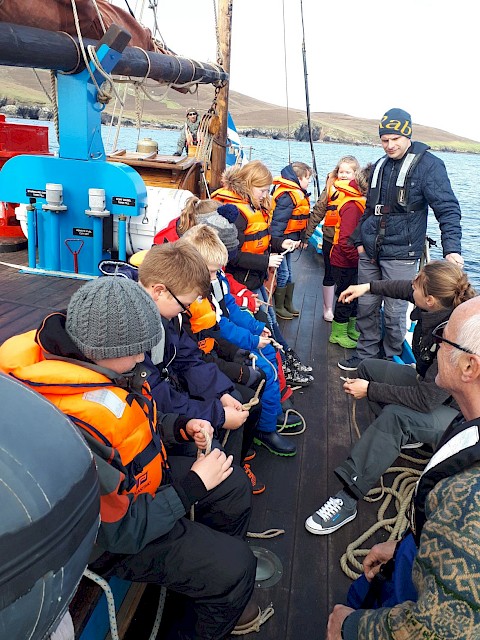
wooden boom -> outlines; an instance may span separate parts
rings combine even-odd
[[[0,65],[41,68],[72,73],[82,70],[85,66],[77,39],[62,32],[56,32],[8,23],[0,22]],[[154,80],[179,85],[187,83],[210,84],[223,83],[228,80],[228,75],[218,66],[176,56],[146,51],[131,47],[126,47],[119,61],[112,71],[115,75],[122,75],[142,78],[146,76]],[[98,45],[96,40],[84,39],[85,45]],[[125,31],[126,36],[129,40],[129,34]]]

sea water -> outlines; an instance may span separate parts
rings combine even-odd
[[[455,194],[459,200],[462,212],[462,251],[465,261],[465,268],[475,286],[480,290],[480,224],[477,220],[479,204],[477,180],[480,175],[480,155],[470,154],[435,152],[444,162]],[[259,159],[267,165],[274,175],[278,175],[283,167],[294,161],[300,161],[312,165],[310,143],[306,142],[240,137],[248,159]],[[377,160],[383,153],[381,147],[360,146],[325,143],[313,143],[320,186],[322,190],[328,172],[332,170],[343,155],[354,155],[362,165]],[[118,139],[117,148],[135,149],[138,139],[148,137],[158,142],[160,154],[172,154],[176,148],[179,131],[141,128],[140,132],[134,127],[122,127]],[[438,259],[442,257],[439,227],[432,212],[430,212],[428,226],[428,235],[437,242],[438,247],[431,247],[431,259]],[[102,134],[106,150],[109,152],[115,138],[115,128],[102,127]],[[50,129],[50,143],[52,151],[58,148],[52,123],[23,121],[32,124],[47,124]]]

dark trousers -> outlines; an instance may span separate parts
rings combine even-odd
[[[390,404],[382,406],[378,403],[367,401],[377,417],[363,433],[352,449],[347,459],[335,470],[335,474],[348,489],[360,500],[379,482],[381,476],[393,463],[400,454],[402,446],[410,442],[425,442],[435,448],[448,425],[458,416],[458,410],[441,404],[427,413],[418,412],[405,406]],[[416,382],[416,371],[411,367],[384,360],[368,359],[361,362],[357,370],[357,377],[370,381],[375,381],[396,386],[414,386]]]
[[[195,522],[190,521],[186,516],[177,521],[169,533],[152,542],[136,555],[123,555],[105,554],[90,568],[104,575],[115,575],[120,578],[136,582],[147,582],[165,586],[180,596],[182,614],[173,619],[164,640],[218,640],[228,637],[250,598],[254,587],[256,560],[244,539],[249,522],[251,506],[251,483],[241,468],[235,466],[233,473],[223,482],[195,505]],[[192,462],[190,458],[168,457],[174,478],[180,478],[189,472]]]
[[[339,267],[332,265],[331,268],[332,274],[336,287],[335,292],[337,296],[334,312],[334,321],[343,324],[348,322],[351,317],[356,317],[357,309],[357,300],[355,300],[351,303],[343,303],[338,300],[338,298],[342,292],[346,290],[349,286],[357,284],[357,277],[358,271],[356,267]]]
[[[324,277],[322,282],[323,286],[333,286],[335,283],[332,272],[332,267],[330,261],[330,254],[333,244],[324,237],[322,243],[322,252],[324,263]]]

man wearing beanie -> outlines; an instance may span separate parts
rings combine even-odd
[[[358,284],[381,280],[412,280],[418,268],[418,260],[422,256],[426,237],[428,208],[432,209],[439,224],[444,258],[462,266],[461,247],[461,210],[451,187],[444,163],[429,151],[427,144],[411,141],[413,128],[410,114],[401,108],[392,108],[383,115],[379,124],[379,136],[385,155],[376,162],[371,175],[365,211],[351,239],[359,253]],[[339,361],[338,365],[342,370],[355,371],[363,359],[386,356],[389,360],[401,354],[406,330],[407,302],[368,294],[358,299],[357,329],[360,333],[356,350],[350,358]],[[380,312],[383,301],[383,340]]]
[[[63,411],[76,425],[88,444],[96,461],[101,494],[99,532],[89,567],[105,576],[115,575],[126,580],[156,583],[182,595],[183,618],[173,621],[168,638],[226,638],[240,617],[253,592],[256,561],[244,539],[250,515],[251,488],[244,472],[232,466],[232,459],[217,449],[196,459],[177,457],[168,460],[161,437],[182,442],[187,438],[202,448],[206,448],[206,433],[213,430],[207,421],[178,418],[168,434],[166,424],[161,423],[146,380],[147,371],[143,364],[144,353],[162,342],[164,329],[154,301],[137,283],[121,277],[96,278],[82,286],[72,297],[66,313],[53,313],[45,319],[39,329],[9,339],[0,348],[0,367],[37,391]],[[186,515],[195,503],[196,517],[193,523]]]

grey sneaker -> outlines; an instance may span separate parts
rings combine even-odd
[[[355,518],[357,514],[356,503],[350,508],[347,508],[341,498],[335,497],[330,497],[322,507],[306,520],[305,525],[306,529],[311,533],[318,535],[327,535],[335,531]]]

